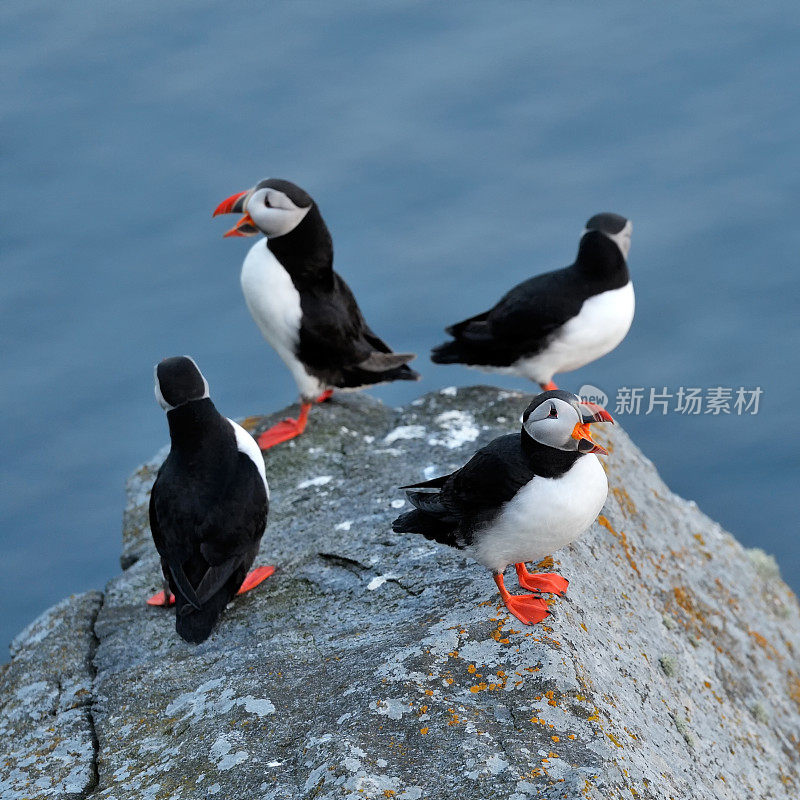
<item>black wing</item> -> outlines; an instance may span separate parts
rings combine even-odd
[[[307,287],[300,296],[303,314],[298,355],[307,368],[333,386],[352,387],[395,379],[417,379],[417,375],[405,365],[416,356],[410,353],[394,353],[388,345],[373,332],[366,322],[351,290],[337,273],[333,272],[332,285]]]
[[[488,315],[487,324],[493,337],[506,341],[522,340],[528,344],[545,338],[579,313],[585,299],[582,292],[576,292],[573,268],[566,268],[534,277],[516,286],[501,299]]]
[[[193,526],[191,519],[180,513],[176,514],[160,497],[158,478],[154,484],[150,504],[150,520],[155,544],[177,588],[189,604],[199,609],[224,587],[235,572],[249,569],[257,552],[258,544],[266,526],[268,507],[265,487],[259,473],[246,454],[239,453],[235,472],[231,476],[228,494],[204,517],[196,518]],[[232,596],[239,587],[228,587]]]
[[[300,334],[300,359],[312,368],[325,369],[333,365],[340,367],[354,366],[368,358],[374,348],[367,340],[365,333],[368,328],[352,292],[342,278],[334,271],[331,287],[312,286],[305,289],[301,296],[303,316]]]
[[[519,434],[509,434],[497,438],[481,449],[460,469],[452,474],[439,493],[442,505],[460,519],[482,521],[486,515],[493,516],[503,504],[512,499],[520,488],[532,478],[533,474],[522,453]]]
[[[393,524],[394,531],[420,533],[428,538],[459,548],[470,544],[476,529],[496,515],[504,503],[512,499],[519,489],[534,476],[522,452],[519,434],[510,434],[498,438],[479,450],[463,467],[449,475],[440,477],[409,487],[414,489],[439,488],[439,492],[409,491],[406,496],[415,509],[399,517]]]
[[[585,298],[572,268],[563,269],[530,278],[511,289],[492,309],[451,326],[445,330],[455,339],[435,348],[432,357],[436,363],[460,363],[505,366],[512,364],[520,357],[537,353],[545,346],[550,336],[567,321],[579,312]]]

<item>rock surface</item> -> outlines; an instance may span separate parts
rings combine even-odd
[[[412,535],[393,535],[389,525],[405,504],[398,486],[460,466],[479,444],[517,427],[525,397],[488,388],[443,389],[398,412],[364,396],[346,396],[313,410],[308,433],[266,455],[273,504],[259,563],[277,563],[277,575],[230,605],[214,635],[202,646],[188,646],[175,635],[172,613],[144,605],[145,597],[160,588],[160,576],[146,521],[147,496],[159,459],[141,468],[130,480],[123,536],[123,573],[99,592],[67,599],[42,616],[15,640],[12,660],[0,676],[1,798],[17,798],[236,798],[280,800],[303,798],[460,798],[797,798],[800,791],[800,607],[769,556],[745,549],[692,504],[672,494],[620,427],[602,430],[611,493],[601,518],[579,543],[555,555],[557,569],[572,581],[567,598],[555,600],[545,624],[526,629],[501,607],[489,574],[459,553]],[[253,430],[264,429],[276,416],[251,421]]]

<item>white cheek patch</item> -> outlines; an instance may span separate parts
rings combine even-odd
[[[311,206],[303,208],[298,207],[283,193],[276,190],[261,189],[257,191],[247,200],[246,209],[260,230],[269,237],[276,237],[284,235],[295,229],[309,212]],[[270,206],[264,204],[264,198],[269,198]]]
[[[624,259],[627,260],[631,245],[632,227],[632,223],[629,219],[624,228],[618,234],[604,234],[617,245]]]
[[[557,418],[547,415],[536,418],[529,417],[524,426],[526,431],[534,441],[556,449],[569,451],[574,449],[575,441],[570,437],[575,425],[579,420],[577,414],[572,406],[559,398],[543,401],[542,406],[549,410],[551,405],[555,407],[558,414]]]

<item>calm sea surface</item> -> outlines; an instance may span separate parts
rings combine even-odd
[[[336,263],[378,331],[398,349],[417,351],[424,382],[376,389],[374,395],[396,406],[437,387],[490,381],[527,391],[526,383],[428,363],[426,354],[445,324],[481,310],[519,279],[571,262],[584,221],[602,209],[624,213],[636,223],[630,261],[637,292],[637,316],[627,340],[611,355],[558,381],[567,389],[591,383],[615,398],[621,387],[645,389],[641,414],[619,417],[674,490],[696,502],[744,542],[774,552],[789,583],[800,590],[797,433],[800,168],[799,17],[796,2],[745,4],[303,2],[299,3],[101,2],[62,3],[8,0],[0,6],[2,151],[1,412],[0,647],[42,610],[69,593],[100,587],[118,571],[124,478],[166,441],[166,423],[152,396],[152,367],[161,357],[189,352],[199,360],[220,409],[232,416],[277,409],[296,397],[291,377],[260,337],[243,304],[237,276],[248,243],[220,238],[227,224],[210,216],[218,201],[268,175],[294,179],[316,198],[334,234]],[[762,387],[758,414],[646,414],[650,389]]]

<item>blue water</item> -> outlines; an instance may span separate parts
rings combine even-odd
[[[273,410],[294,400],[294,383],[248,318],[237,276],[248,242],[221,239],[227,222],[209,218],[218,201],[268,175],[292,178],[316,197],[334,235],[337,263],[377,330],[398,349],[417,351],[424,382],[379,388],[373,394],[396,406],[439,386],[487,381],[481,373],[429,364],[426,354],[445,324],[480,310],[512,284],[534,273],[571,262],[584,221],[598,210],[618,210],[636,223],[630,263],[637,291],[637,316],[629,336],[613,354],[559,381],[569,389],[591,382],[614,397],[619,387],[763,387],[757,416],[638,415],[620,418],[675,491],[691,498],[744,542],[774,552],[789,583],[800,590],[797,497],[798,298],[800,294],[798,16],[795,2],[747,4],[306,2],[302,3],[84,2],[77,4],[7,0],[0,7],[2,76],[2,364],[2,529],[0,533],[0,640],[6,641],[41,610],[69,593],[103,585],[118,569],[124,478],[166,441],[165,421],[152,396],[152,365],[164,356],[191,352],[207,374],[217,406],[231,416]],[[525,389],[524,381],[503,378],[499,384]]]

